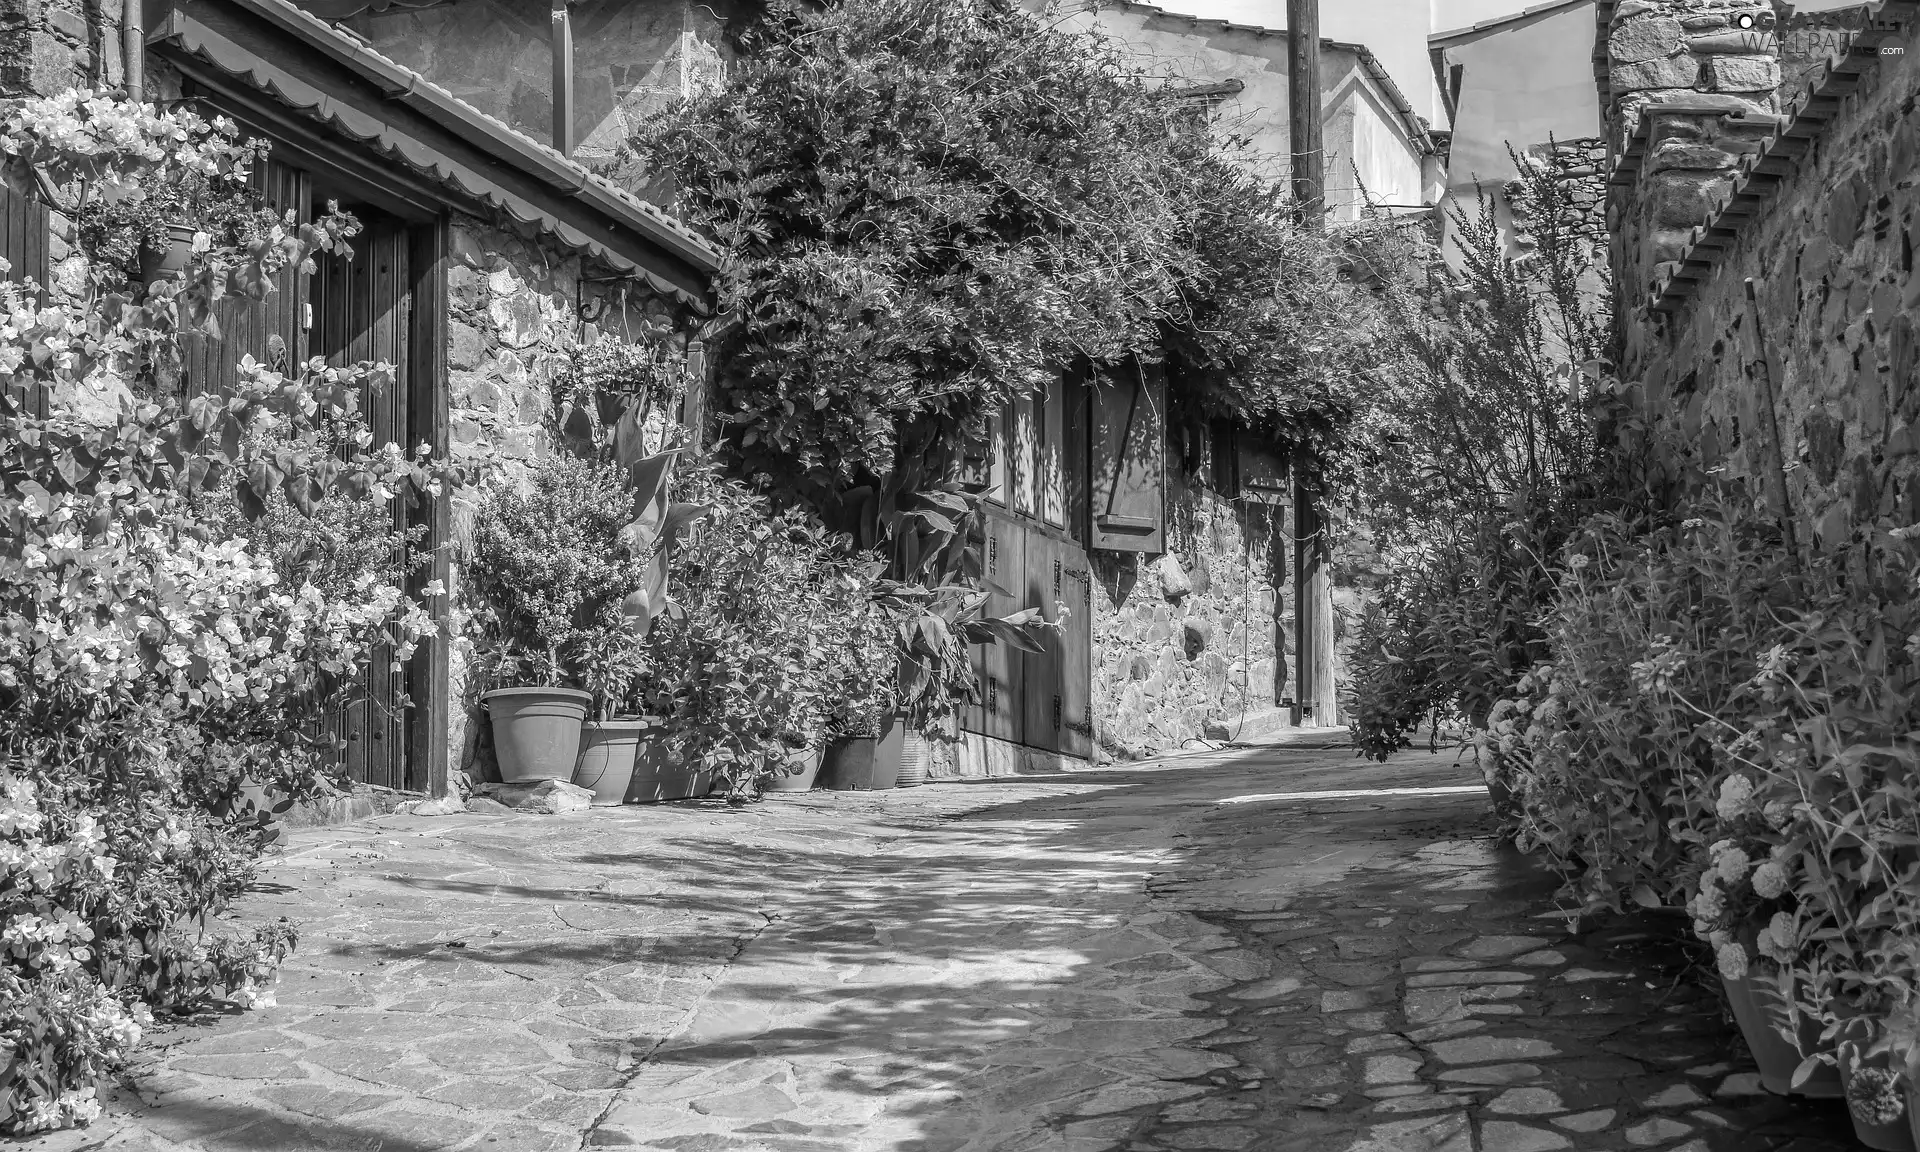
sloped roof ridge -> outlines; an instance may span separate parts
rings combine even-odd
[[[1504,26],[1525,21],[1563,9],[1571,9],[1584,4],[1593,4],[1596,0],[1547,0],[1510,15],[1491,18],[1463,27],[1431,34],[1428,38],[1429,44],[1438,47],[1450,41],[1476,34],[1495,30]]]

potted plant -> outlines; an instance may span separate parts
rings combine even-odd
[[[1708,848],[1690,906],[1696,934],[1712,948],[1729,1005],[1768,1090],[1830,1099],[1842,1095],[1842,1080],[1837,1068],[1819,1057],[1825,1052],[1818,1021],[1797,1009],[1795,962],[1805,942],[1798,912],[1796,849],[1791,806],[1782,801],[1766,803],[1749,776],[1736,772],[1722,780],[1714,807],[1719,838]]]
[[[884,790],[894,788],[900,773],[900,746],[903,728],[887,696],[877,694],[838,703],[827,721],[828,738],[820,780],[821,787],[842,791]]]
[[[765,495],[709,466],[685,471],[680,496],[711,508],[711,520],[677,557],[670,581],[679,610],[661,626],[659,643],[671,706],[665,717],[666,736],[676,757],[707,772],[735,805],[756,799],[783,777],[796,788],[813,762],[805,750],[819,748],[820,715],[827,698],[827,678],[823,671],[834,589],[852,562],[846,541],[797,507],[776,510]]]

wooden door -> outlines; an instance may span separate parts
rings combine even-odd
[[[238,364],[245,355],[278,370],[290,369],[308,356],[305,324],[308,284],[295,266],[276,274],[273,292],[260,302],[237,296],[223,298],[213,308],[220,335],[215,339],[194,332],[181,337],[182,385],[187,397],[209,392],[229,392],[238,380]],[[254,170],[253,187],[266,205],[279,213],[294,212],[297,223],[311,220],[312,181],[308,171],[272,160]]]
[[[412,308],[409,229],[402,221],[360,213],[365,230],[353,240],[354,258],[320,257],[311,283],[313,328],[307,333],[313,353],[337,366],[370,360],[395,366],[394,383],[377,394],[362,394],[361,403],[375,447],[391,442],[411,451],[410,386]],[[343,771],[353,781],[397,789],[425,786],[410,778],[405,707],[406,673],[392,670],[392,652],[384,647],[374,653],[368,669],[350,691],[347,703],[329,724],[331,734],[345,741]],[[402,500],[392,501],[397,525],[404,530],[410,521]]]
[[[1023,704],[1025,669],[1021,653],[1002,643],[975,646],[975,661],[979,670],[981,703],[970,729],[991,737],[1017,742],[1023,741],[1025,719]],[[984,570],[989,592],[985,612],[994,617],[1009,615],[1026,606],[1025,570],[1026,532],[1017,522],[991,511],[985,516],[987,537]]]
[[[0,255],[7,263],[6,278],[17,281],[30,279],[44,286],[49,276],[48,241],[49,220],[46,207],[31,197],[13,190],[0,183]],[[9,385],[9,397],[21,405],[26,416],[45,417],[47,398],[42,390],[35,389],[31,393],[24,387]]]

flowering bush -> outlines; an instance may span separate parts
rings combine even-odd
[[[1783,544],[1776,521],[1733,493],[1708,492],[1679,521],[1640,536],[1620,522],[1599,522],[1573,545],[1588,563],[1568,566],[1548,628],[1554,659],[1522,677],[1515,697],[1497,707],[1487,742],[1492,753],[1506,758],[1521,784],[1523,845],[1541,849],[1566,878],[1568,891],[1589,906],[1621,908],[1627,901],[1688,909],[1725,977],[1737,979],[1758,964],[1838,1038],[1845,1018],[1860,1013],[1864,1047],[1913,1046],[1869,1022],[1913,1010],[1920,981],[1920,745],[1920,566],[1897,538],[1801,556]]]
[[[830,533],[801,509],[774,510],[767,497],[707,466],[686,469],[675,481],[675,498],[710,510],[700,530],[674,557],[669,583],[678,612],[661,623],[656,639],[664,680],[672,685],[673,703],[666,732],[676,754],[717,771],[733,801],[749,800],[782,764],[790,748],[818,745],[828,709],[846,693],[870,692],[873,686],[860,684],[862,639],[878,628],[871,606],[877,562],[852,551],[847,536]]]
[[[386,366],[305,364],[284,373],[244,360],[232,394],[155,402],[141,398],[178,358],[181,331],[206,332],[213,302],[230,290],[265,295],[276,270],[306,266],[314,249],[336,250],[354,224],[337,216],[318,226],[228,244],[208,238],[179,279],[118,292],[121,273],[97,259],[87,288],[41,305],[30,286],[0,284],[0,672],[0,1025],[14,1056],[0,1071],[0,1128],[16,1134],[87,1121],[98,1111],[93,1088],[124,1056],[154,1012],[224,995],[242,1006],[270,1002],[272,975],[297,938],[286,923],[235,935],[205,927],[248,885],[261,845],[259,824],[228,804],[242,773],[296,799],[326,789],[330,751],[308,733],[373,652],[404,661],[433,623],[380,572],[337,569],[333,587],[291,580],[292,558],[276,555],[269,511],[286,505],[309,515],[340,499],[380,508],[463,478],[363,436],[336,447],[323,431],[350,422],[360,394],[391,379]],[[243,151],[230,126],[81,94],[20,105],[0,135],[0,148],[70,207],[103,189],[152,189],[210,172],[232,172]],[[57,395],[87,389],[122,398],[118,417],[93,424],[58,409],[49,419],[23,417],[8,396],[37,390]],[[224,508],[269,527],[249,534]]]

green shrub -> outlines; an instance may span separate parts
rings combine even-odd
[[[621,535],[637,514],[634,497],[620,468],[555,452],[529,469],[524,491],[503,475],[489,488],[476,515],[464,573],[464,590],[474,603],[480,668],[490,686],[572,686],[592,693],[596,712],[606,714],[628,702],[645,669],[645,653],[623,619],[622,602],[643,585],[644,570]]]
[[[1835,1006],[1854,1003],[1871,1015],[1911,1007],[1920,985],[1920,807],[1920,572],[1909,549],[1886,536],[1850,548],[1795,555],[1772,517],[1738,489],[1708,490],[1680,522],[1643,534],[1615,518],[1597,521],[1570,548],[1556,606],[1546,625],[1553,657],[1521,680],[1517,698],[1496,708],[1487,748],[1507,763],[1521,786],[1521,845],[1540,850],[1566,879],[1566,895],[1589,907],[1621,909],[1632,903],[1687,909],[1730,978],[1756,965],[1777,974],[1836,1032]]]
[[[880,561],[853,551],[848,536],[829,532],[801,508],[775,509],[766,496],[705,466],[685,469],[675,480],[675,500],[708,507],[707,517],[673,557],[669,572],[670,610],[654,634],[660,679],[672,697],[667,736],[678,755],[716,771],[733,800],[753,797],[793,748],[820,745],[829,714],[853,701],[884,695],[888,624],[872,599]]]

